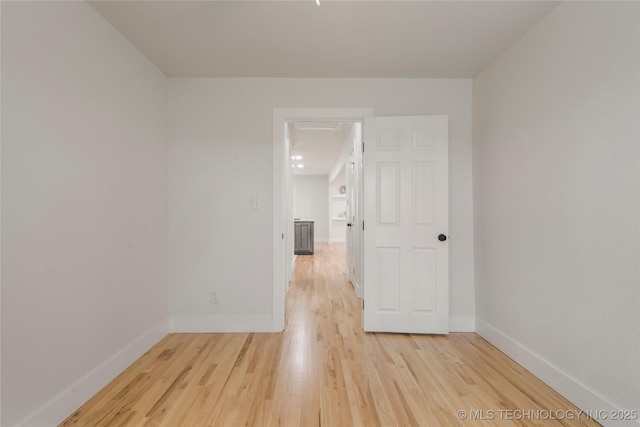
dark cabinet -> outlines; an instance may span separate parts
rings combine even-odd
[[[313,255],[314,251],[314,221],[294,221],[294,253],[298,255]]]

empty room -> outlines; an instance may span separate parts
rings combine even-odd
[[[0,161],[0,423],[1,427],[102,426],[640,426],[640,1],[187,1],[4,1],[0,2],[1,106]]]

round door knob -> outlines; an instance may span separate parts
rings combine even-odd
[[[438,236],[438,240],[442,242],[447,240],[447,236],[443,234],[441,234]]]
[[[348,226],[346,227],[350,227],[353,225],[350,223],[345,224]]]

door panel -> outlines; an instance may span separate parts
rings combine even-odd
[[[413,202],[415,224],[420,225],[433,224],[435,216],[435,176],[436,164],[433,162],[415,162],[413,165]]]
[[[381,162],[376,165],[377,169],[376,173],[377,189],[377,212],[378,210],[377,221],[378,225],[399,225],[400,209],[400,163],[396,162]]]
[[[364,295],[363,324],[366,331],[425,333],[448,333],[448,241],[438,241],[438,234],[448,234],[448,120],[446,116],[413,116],[409,117],[377,117],[365,119],[364,182],[364,243]]]
[[[414,271],[412,285],[413,302],[414,304],[412,308],[415,312],[424,312],[431,313],[434,309],[435,305],[436,257],[436,253],[435,249],[415,248],[412,251],[412,267]]]
[[[394,313],[400,313],[400,253],[398,248],[377,248],[378,255],[377,259],[378,287],[380,295],[378,299],[378,310],[381,312]]]

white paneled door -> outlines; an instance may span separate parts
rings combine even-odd
[[[448,118],[444,116],[410,116],[406,117],[373,117],[365,119],[363,164],[364,172],[364,280],[363,327],[366,331],[437,334],[449,333],[448,244]]]

